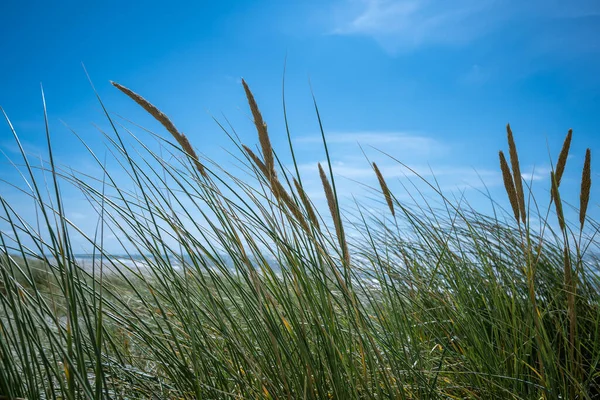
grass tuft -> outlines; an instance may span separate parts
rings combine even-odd
[[[600,264],[598,254],[598,224],[588,213],[591,191],[591,151],[586,151],[580,193],[570,193],[560,186],[572,137],[570,130],[551,177],[551,196],[547,199],[548,211],[554,203],[560,230],[534,207],[525,214],[524,195],[537,205],[542,201],[523,188],[514,139],[507,125],[510,165],[500,150],[500,166],[511,209],[487,215],[442,194],[436,182],[422,182],[440,195],[432,200],[415,185],[405,194],[384,178],[376,163],[371,163],[391,214],[383,213],[370,203],[348,208],[338,198],[323,125],[314,102],[328,163],[317,166],[326,201],[322,205],[306,191],[310,177],[301,177],[297,163],[289,169],[271,146],[265,122],[246,83],[242,82],[258,133],[262,156],[236,140],[237,134],[220,125],[240,153],[232,156],[244,166],[242,176],[205,157],[206,165],[215,165],[208,178],[189,141],[163,113],[128,88],[112,83],[162,124],[170,134],[166,156],[127,129],[111,124],[113,131],[106,134],[107,159],[101,159],[84,143],[90,158],[102,173],[102,178],[58,166],[54,157],[44,101],[49,162],[34,167],[6,113],[7,124],[21,152],[23,187],[3,181],[0,204],[0,399],[145,399],[149,398],[206,399],[591,399],[600,398]],[[89,219],[96,219],[97,229],[87,232],[68,217],[73,193],[89,201]],[[579,194],[579,237],[573,236],[568,205]],[[112,255],[105,245],[109,238],[123,249]],[[184,150],[194,163],[170,156]],[[422,202],[396,202],[403,195]],[[84,256],[76,253],[81,246],[92,250]],[[15,202],[14,188],[24,196]]]

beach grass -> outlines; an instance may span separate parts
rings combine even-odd
[[[0,192],[0,217],[11,229],[0,231],[0,398],[55,399],[146,398],[215,399],[600,399],[600,283],[596,233],[599,225],[587,215],[591,190],[591,151],[586,150],[576,222],[568,221],[560,185],[567,163],[572,134],[570,130],[550,177],[550,198],[532,201],[529,186],[522,179],[513,131],[507,125],[508,161],[501,150],[498,158],[508,198],[490,199],[493,204],[510,204],[508,213],[498,207],[492,217],[445,196],[431,181],[438,203],[404,204],[376,164],[372,163],[381,209],[375,212],[358,204],[353,211],[342,210],[330,159],[318,169],[327,208],[319,209],[306,192],[296,164],[293,172],[282,167],[250,87],[242,82],[257,132],[257,143],[239,143],[227,128],[245,172],[244,178],[199,155],[188,139],[156,106],[126,87],[113,84],[162,124],[170,136],[161,140],[169,156],[158,154],[118,124],[99,101],[112,128],[106,142],[122,170],[109,171],[103,158],[86,146],[102,173],[93,179],[56,166],[46,117],[47,157],[41,176],[26,154],[8,116],[4,115],[21,153],[28,189],[22,193],[36,202],[37,222],[26,221]],[[68,217],[62,186],[75,186],[88,200],[98,222],[95,232],[82,232]],[[89,265],[83,266],[70,237],[81,234],[92,249]],[[110,233],[121,241],[128,254],[116,256],[104,250],[104,237]],[[131,185],[119,185],[121,176],[129,177]],[[125,136],[137,143],[126,146]]]

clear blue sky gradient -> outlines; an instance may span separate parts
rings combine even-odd
[[[590,146],[594,157],[600,142],[600,3],[594,0],[556,1],[476,0],[438,1],[434,0],[212,1],[51,2],[6,0],[0,6],[0,105],[6,111],[30,153],[43,152],[44,136],[39,82],[44,86],[57,157],[62,162],[84,170],[90,159],[81,153],[81,145],[61,121],[78,132],[94,149],[102,145],[102,136],[92,124],[107,125],[82,68],[83,62],[108,109],[164,134],[145,113],[108,83],[112,79],[143,95],[170,116],[201,153],[216,160],[229,159],[223,148],[233,147],[211,118],[229,118],[246,144],[257,143],[239,78],[244,77],[253,90],[270,129],[275,149],[287,155],[282,108],[282,82],[284,62],[287,55],[286,98],[292,133],[298,149],[302,172],[313,179],[315,197],[320,195],[315,165],[325,157],[315,138],[319,134],[308,82],[312,85],[331,144],[335,170],[345,195],[357,187],[352,180],[376,182],[356,142],[364,145],[370,158],[378,161],[393,187],[403,176],[403,170],[368,146],[382,149],[427,175],[430,167],[448,190],[481,187],[475,169],[491,189],[502,187],[497,165],[497,151],[506,148],[505,124],[511,122],[527,177],[536,168],[534,179],[545,189],[550,164],[548,149],[555,160],[568,128],[575,130],[565,186],[578,184],[585,148]],[[11,159],[18,160],[10,130],[4,123],[0,127],[0,147]],[[0,178],[12,180],[17,174],[3,156],[0,162]],[[593,173],[597,182],[592,194],[599,194],[599,174]],[[593,160],[592,169],[599,172],[598,154]],[[598,195],[590,208],[598,209]]]

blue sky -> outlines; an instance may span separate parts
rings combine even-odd
[[[567,130],[573,127],[574,139],[564,187],[576,194],[585,148],[592,148],[594,172],[600,166],[594,155],[600,141],[600,2],[584,0],[571,1],[459,0],[451,2],[431,0],[343,0],[191,2],[77,2],[7,1],[2,3],[0,17],[0,104],[9,116],[30,154],[43,153],[43,122],[39,84],[43,83],[58,161],[84,171],[90,164],[79,143],[61,121],[78,132],[94,148],[102,148],[102,136],[92,124],[107,125],[81,65],[85,66],[108,109],[162,133],[156,123],[108,83],[112,79],[143,95],[166,113],[190,139],[199,152],[222,163],[233,162],[223,148],[233,148],[211,117],[229,119],[247,145],[257,143],[239,78],[248,81],[268,123],[274,146],[282,154],[287,154],[281,97],[284,62],[287,56],[286,97],[291,129],[309,189],[318,202],[321,192],[315,165],[325,157],[317,139],[319,134],[310,91],[311,84],[321,112],[343,196],[366,194],[353,180],[374,184],[376,180],[357,143],[364,146],[370,159],[377,161],[391,186],[400,188],[406,171],[371,147],[387,152],[429,177],[431,168],[446,191],[481,189],[479,175],[493,192],[503,195],[497,164],[497,151],[505,148],[505,124],[512,123],[525,172],[544,191],[550,165],[548,149],[555,160]],[[13,160],[18,161],[10,131],[4,123],[0,128],[0,148]],[[2,156],[0,178],[12,181],[17,178],[14,168]],[[71,212],[86,221],[85,202],[74,197]],[[590,208],[597,209],[597,195]]]

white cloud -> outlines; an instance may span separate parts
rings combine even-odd
[[[499,171],[483,168],[475,169],[467,166],[436,163],[432,166],[423,164],[405,166],[388,159],[377,163],[382,174],[390,187],[403,192],[402,185],[407,185],[411,188],[414,184],[426,193],[431,190],[425,182],[426,181],[435,186],[436,180],[444,193],[448,191],[459,190],[480,189],[486,187],[490,188],[502,185],[502,179]],[[343,188],[340,192],[360,198],[368,191],[368,187],[379,188],[376,176],[370,164],[365,160],[356,162],[358,158],[347,158],[353,161],[335,160],[331,164],[338,189]],[[299,167],[305,188],[313,200],[322,199],[323,195],[316,161],[300,164]],[[320,161],[327,172],[326,161]]]
[[[490,9],[496,2],[489,0],[457,0],[450,2],[445,2],[434,0],[345,0],[337,11],[337,21],[332,33],[343,35],[360,35],[372,37],[389,52],[395,52],[402,49],[412,49],[424,44],[448,44],[465,42],[471,39],[475,33],[479,33],[491,27],[489,21],[485,22],[478,18],[482,12]],[[493,20],[498,20],[501,15],[497,15]]]
[[[531,171],[520,174],[525,181],[525,182],[538,181],[546,180],[550,181],[550,175],[551,169],[548,167],[541,167],[539,168],[531,167]]]
[[[403,185],[418,187],[425,192],[431,191],[425,181],[435,185],[436,180],[443,191],[478,189],[485,187],[495,187],[503,184],[499,171],[484,168],[480,165],[476,166],[461,164],[461,160],[451,156],[452,152],[450,145],[428,136],[401,132],[362,131],[353,132],[326,134],[334,176],[340,194],[362,198],[374,188],[378,191],[379,184],[369,161],[375,161],[390,187],[395,187],[400,194],[404,192]],[[299,149],[310,148],[310,153],[304,153],[302,159],[307,160],[298,166],[307,192],[313,200],[323,200],[323,192],[317,166],[319,162],[327,169],[322,153],[316,158],[312,148],[322,140],[319,135],[299,137],[295,143],[300,145]],[[368,158],[362,152],[357,143],[361,144]],[[400,162],[390,158],[386,154],[396,157]]]
[[[358,145],[365,147],[371,147],[382,150],[399,149],[406,152],[415,153],[421,155],[445,152],[446,146],[431,137],[402,132],[361,131],[355,132],[337,132],[325,134],[328,145],[349,145],[355,147]],[[299,145],[314,145],[322,142],[321,134],[301,137],[294,140]]]
[[[533,0],[528,2],[513,0],[455,0],[450,2],[439,0],[340,0],[333,12],[333,34],[366,36],[374,39],[387,51],[392,54],[402,51],[409,51],[424,45],[454,45],[467,43],[501,26],[507,22],[531,23],[552,22],[556,25],[556,20],[566,20],[600,16],[600,2],[593,0],[583,0],[575,2]],[[593,41],[587,41],[591,46]]]
[[[372,168],[367,161],[363,159],[362,163],[343,161],[333,161],[332,165],[332,169],[335,175],[341,177],[353,180],[366,181],[367,178],[374,178],[375,176]],[[377,164],[385,178],[392,178],[408,176],[414,176],[415,174],[398,164],[396,165],[387,165],[385,166]],[[300,164],[299,166],[299,170],[307,175],[318,177],[318,171],[317,162]],[[320,161],[321,165],[327,170],[326,161]]]

